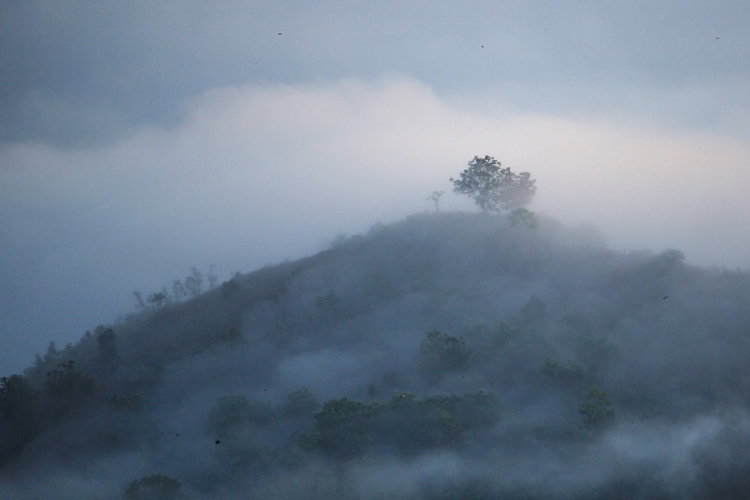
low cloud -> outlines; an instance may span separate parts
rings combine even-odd
[[[173,128],[146,128],[113,145],[67,151],[33,143],[18,144],[0,149],[0,215],[4,264],[0,272],[7,284],[2,307],[9,320],[3,328],[6,372],[20,369],[50,340],[73,341],[98,322],[106,322],[130,307],[133,289],[149,293],[187,274],[193,264],[205,269],[214,262],[222,281],[232,272],[306,255],[321,249],[340,232],[358,233],[377,221],[388,222],[414,212],[434,209],[425,197],[435,190],[446,190],[440,209],[473,209],[469,202],[451,195],[449,177],[457,175],[474,155],[493,155],[515,171],[531,171],[540,186],[533,209],[571,224],[596,225],[616,248],[681,249],[693,264],[748,267],[749,225],[740,216],[750,208],[742,189],[750,180],[745,166],[750,147],[740,140],[697,131],[671,130],[660,125],[617,115],[575,118],[518,112],[507,102],[495,100],[469,106],[440,96],[421,82],[397,75],[374,82],[351,79],[295,85],[256,85],[216,88],[190,101],[184,122]]]

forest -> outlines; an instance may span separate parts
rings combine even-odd
[[[591,229],[571,228],[532,212],[437,212],[413,215],[390,225],[377,224],[364,234],[337,238],[329,249],[303,259],[267,266],[220,283],[212,276],[204,290],[202,272],[192,269],[189,279],[138,298],[136,312],[86,332],[77,343],[51,347],[21,374],[7,374],[0,381],[0,497],[10,499],[436,499],[659,499],[750,498],[750,389],[750,275],[746,272],[688,266],[679,250],[615,252]]]

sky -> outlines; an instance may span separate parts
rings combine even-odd
[[[133,290],[148,294],[187,276],[194,265],[205,274],[212,264],[221,283],[233,274],[324,250],[337,235],[363,233],[376,222],[388,223],[435,207],[426,198],[435,190],[443,191],[441,210],[475,210],[469,201],[452,195],[450,182],[474,156],[492,155],[514,171],[531,171],[539,189],[531,209],[571,226],[596,227],[615,251],[680,249],[689,263],[709,267],[750,269],[750,92],[750,4],[738,1],[568,1],[395,1],[361,2],[222,1],[46,2],[29,0],[0,2],[0,317],[0,374],[20,373],[53,340],[59,347],[78,340],[86,331],[134,310]]]

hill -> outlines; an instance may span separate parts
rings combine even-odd
[[[366,234],[340,240],[324,253],[242,274],[197,297],[134,314],[117,324],[101,326],[62,350],[52,349],[21,375],[5,376],[0,387],[0,498],[219,498],[474,499],[507,498],[750,498],[749,420],[750,276],[746,273],[688,266],[679,251],[613,253],[593,231],[574,230],[542,217],[537,228],[489,214],[419,214],[389,226],[377,225]]]

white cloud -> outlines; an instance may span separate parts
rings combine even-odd
[[[10,284],[9,301],[19,289],[46,302],[83,302],[71,340],[88,328],[128,306],[133,288],[148,292],[186,274],[190,266],[216,263],[223,274],[310,253],[340,232],[360,232],[379,220],[385,222],[432,207],[424,198],[434,190],[450,191],[449,178],[458,174],[473,155],[491,154],[516,171],[530,170],[538,180],[539,191],[533,208],[572,224],[590,223],[600,228],[618,248],[679,248],[695,263],[749,267],[750,228],[742,216],[750,207],[742,188],[750,181],[746,166],[750,147],[739,139],[702,132],[667,129],[662,125],[617,115],[571,118],[516,112],[502,100],[474,101],[470,106],[441,98],[419,81],[394,76],[372,84],[357,80],[321,81],[304,85],[275,85],[217,88],[191,101],[184,122],[172,129],[146,129],[114,145],[72,151],[27,144],[0,150],[0,204],[4,247],[29,258],[10,260],[16,268],[3,274],[25,277]],[[467,201],[446,195],[443,208],[472,208]],[[70,285],[59,291],[44,289],[51,278]]]

